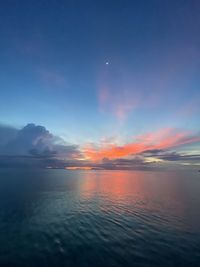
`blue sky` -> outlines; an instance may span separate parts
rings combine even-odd
[[[200,6],[199,1],[169,0],[160,1],[156,0],[148,1],[56,1],[50,0],[32,1],[14,1],[9,0],[1,2],[0,15],[0,59],[0,123],[4,125],[10,125],[16,128],[22,128],[28,123],[43,125],[54,134],[60,136],[67,142],[82,145],[92,143],[98,144],[105,140],[111,140],[119,145],[132,142],[132,138],[151,132],[156,132],[166,128],[172,128],[180,131],[191,130],[195,136],[199,133],[200,95],[200,77],[199,73],[200,59],[200,37],[199,33],[200,23]]]

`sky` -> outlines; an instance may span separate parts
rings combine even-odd
[[[19,0],[2,0],[0,6],[0,166],[6,166],[22,164],[46,167],[128,169],[168,168],[170,166],[200,166],[200,125],[199,121],[200,109],[200,2],[196,0],[145,0],[141,1],[127,0],[76,1],[72,0]]]

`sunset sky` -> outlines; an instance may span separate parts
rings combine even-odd
[[[103,0],[99,1],[49,0],[23,0],[17,1],[7,0],[0,3],[0,166],[6,166],[22,164],[44,167],[123,169],[140,169],[170,166],[200,166],[200,6],[200,2],[196,0],[153,0],[149,1]]]

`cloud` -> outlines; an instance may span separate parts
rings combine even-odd
[[[162,160],[171,161],[200,161],[200,154],[187,154],[182,152],[182,153],[174,151],[162,150],[148,150],[150,151],[145,151],[140,154],[141,155],[148,158],[148,157],[152,157],[157,158]]]
[[[146,150],[139,154],[142,154],[148,156],[148,155],[153,156],[157,155],[166,150],[158,149],[152,149],[150,150]]]
[[[144,170],[150,168],[151,163],[145,161],[145,158],[140,156],[136,156],[130,159],[120,158],[111,160],[107,158],[104,158],[101,163],[100,166],[104,169],[116,169],[127,170],[140,169]]]
[[[105,158],[98,162],[89,161],[87,160],[83,161],[69,162],[65,164],[65,168],[70,169],[85,169],[104,170],[148,170],[154,168],[154,163],[150,162],[146,162],[145,158],[144,158],[140,156],[135,156],[135,157],[131,159],[127,159],[121,158],[111,160],[107,158]]]
[[[105,87],[104,87],[99,90],[99,94],[98,97],[99,101],[100,111],[104,113],[110,113],[114,115],[120,122],[123,122],[126,118],[138,105],[138,99],[135,97],[131,96],[129,91],[125,90],[120,90],[120,94],[119,91],[117,94],[109,89]]]
[[[104,142],[99,146],[95,145],[88,145],[82,148],[77,145],[69,144],[61,138],[52,134],[44,126],[36,125],[31,123],[20,129],[0,125],[0,167],[17,167],[40,168],[81,168],[85,169],[132,170],[138,169],[142,170],[146,170],[159,167],[161,162],[198,163],[200,160],[200,154],[188,154],[181,152],[171,151],[178,147],[193,143],[200,142],[200,136],[189,131],[182,131],[175,129],[167,128],[154,133],[150,133],[136,137],[134,142],[118,146],[114,143]]]
[[[143,156],[137,155],[129,159],[120,158],[115,159],[103,158],[98,162],[91,161],[90,159],[85,158],[79,146],[71,144],[67,144],[63,139],[50,133],[44,126],[37,125],[30,123],[21,129],[17,129],[4,126],[0,126],[0,136],[1,140],[0,153],[0,167],[46,168],[67,168],[100,169],[106,169],[110,170],[119,169],[145,169],[149,168],[150,164],[146,162]]]
[[[170,152],[172,153],[167,153],[160,156],[158,157],[161,159],[169,161],[194,161],[192,162],[196,161],[200,161],[200,154],[194,155],[186,154],[182,154],[175,152]]]
[[[144,157],[148,162],[148,159],[158,160],[164,162],[166,163],[164,164],[168,164],[168,162],[172,162],[177,163],[183,165],[191,165],[189,166],[196,165],[200,165],[200,153],[196,154],[191,154],[191,152],[189,153],[179,152],[167,150],[159,150],[154,149],[156,150],[147,150],[140,153],[139,155]]]
[[[107,145],[102,147],[96,147],[89,145],[85,146],[84,151],[85,157],[91,160],[96,161],[104,159],[102,158],[107,158],[112,159],[121,158],[133,155],[140,153],[144,151],[153,150],[160,150],[177,147],[193,143],[200,142],[200,134],[195,134],[190,131],[181,131],[176,129],[170,128],[166,128],[154,133],[150,133],[136,137],[135,141],[131,143],[125,144],[121,146],[118,146],[114,144]]]
[[[81,153],[78,146],[69,144],[66,143],[63,139],[52,134],[43,126],[39,126],[31,123],[27,125],[21,129],[17,129],[1,126],[0,129],[0,156],[16,156],[20,157],[20,156],[36,158],[50,158],[55,157],[58,159],[75,159],[81,157]]]
[[[16,137],[18,130],[12,127],[5,125],[0,125],[0,147],[6,143],[10,140]]]

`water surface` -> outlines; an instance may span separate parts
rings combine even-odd
[[[94,266],[98,267],[115,266],[200,266],[200,173],[190,172],[154,172],[112,171],[81,171],[47,170],[37,171],[0,169],[0,266],[18,267],[80,266]]]

